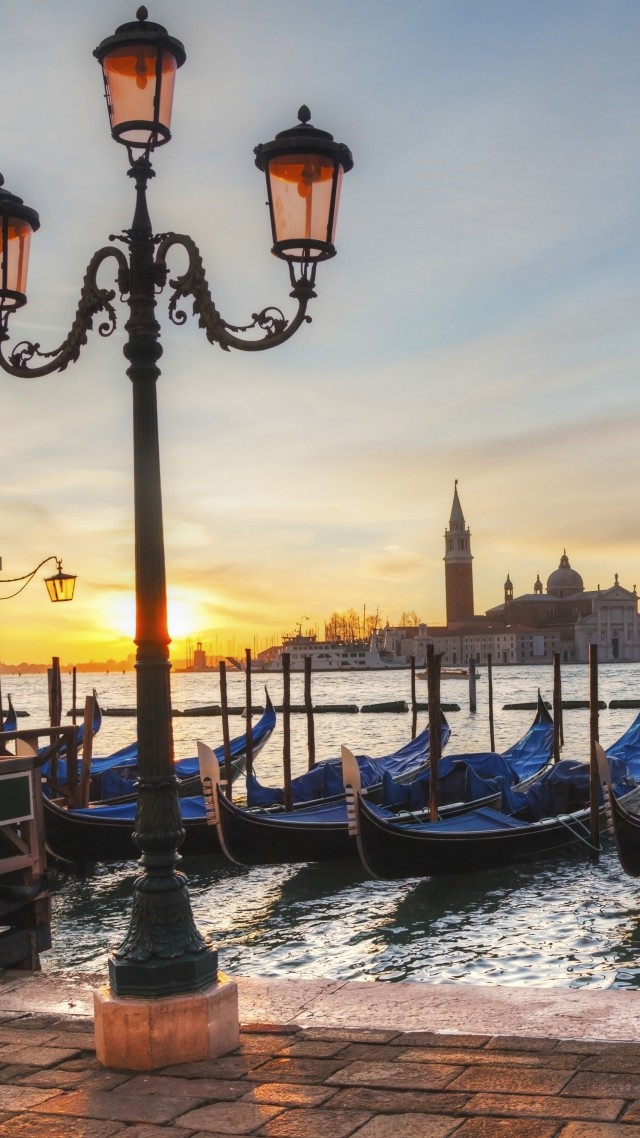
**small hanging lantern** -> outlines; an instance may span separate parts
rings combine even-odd
[[[137,21],[120,25],[113,35],[103,40],[93,53],[102,65],[106,96],[113,138],[131,148],[150,150],[169,141],[175,72],[185,62],[186,54],[181,42],[168,34],[167,30],[159,24],[147,21],[148,13],[146,7],[140,7],[136,13]]]
[[[310,110],[303,105],[298,112],[299,124],[277,134],[274,140],[255,147],[256,165],[265,172],[273,238],[272,253],[290,263],[311,264],[333,257],[336,252],[334,243],[342,175],[353,167],[353,159],[348,146],[335,142],[332,135],[310,125]]]
[[[45,582],[49,596],[52,602],[70,601],[73,599],[76,579],[76,575],[70,575],[62,572],[61,561],[56,558],[57,564],[57,573],[49,578],[45,578]]]
[[[27,299],[26,292],[31,233],[39,228],[40,222],[36,211],[24,205],[23,200],[3,188],[4,180],[0,174],[0,317],[5,319],[11,312],[25,304]]]

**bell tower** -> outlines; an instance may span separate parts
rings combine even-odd
[[[447,626],[473,619],[474,615],[472,556],[470,546],[470,531],[466,526],[457,491],[458,479],[454,485],[454,494],[449,523],[449,527],[445,532],[445,577]]]

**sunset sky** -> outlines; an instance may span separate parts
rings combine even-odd
[[[476,612],[499,603],[508,571],[517,596],[556,568],[564,547],[587,587],[640,584],[638,513],[640,410],[640,4],[635,0],[284,0],[151,0],[148,14],[184,43],[188,60],[177,76],[171,143],[155,154],[149,206],[156,231],[189,232],[201,249],[213,297],[226,320],[240,325],[268,304],[293,314],[286,266],[272,256],[263,178],[253,164],[253,146],[296,122],[299,104],[308,103],[314,123],[351,147],[356,165],[344,180],[335,260],[320,267],[311,323],[280,349],[249,355],[212,349],[193,320],[177,329],[166,318],[167,289],[158,304],[164,347],[159,395],[167,567],[172,635],[179,656],[187,636],[222,654],[279,639],[300,622],[319,626],[337,608],[377,611],[392,623],[411,608],[430,624],[444,621],[443,537],[456,480],[473,543]],[[133,525],[130,385],[122,349],[126,307],[118,306],[119,329],[106,341],[94,332],[78,363],[53,378],[19,381],[0,372],[3,488],[0,528],[1,577],[19,576],[53,553],[79,578],[73,604],[52,606],[39,580],[0,608],[0,662],[60,658],[66,664],[128,655],[133,628]],[[40,212],[41,226],[32,243],[28,306],[12,323],[12,341],[30,338],[49,351],[62,342],[73,319],[83,274],[93,252],[132,223],[133,195],[124,149],[111,140],[94,46],[135,14],[137,0],[4,0],[0,43],[1,167],[6,187]]]

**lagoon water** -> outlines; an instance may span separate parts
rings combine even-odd
[[[238,868],[217,857],[184,863],[197,925],[217,942],[221,969],[228,974],[319,979],[454,982],[640,988],[640,881],[624,876],[609,844],[595,865],[586,850],[552,858],[540,863],[463,876],[383,882],[369,880],[357,863]],[[44,972],[106,971],[106,952],[124,936],[128,923],[135,863],[91,867],[88,871],[53,875],[53,948],[41,957]],[[382,755],[400,747],[411,735],[411,714],[317,714],[315,721],[317,759],[337,755],[343,742],[359,753]],[[537,689],[551,702],[552,669],[546,666],[493,668],[496,750],[515,742],[531,724],[533,712],[501,710],[505,703],[535,700]],[[313,703],[362,704],[411,698],[409,670],[335,675],[313,673]],[[447,715],[453,731],[448,752],[490,749],[486,669],[480,669],[475,716],[468,711],[468,681],[444,678],[442,682],[442,702],[459,702],[461,710]],[[15,706],[31,715],[19,723],[33,727],[47,721],[46,676],[3,676],[3,693],[10,692]],[[103,707],[134,707],[135,675],[114,673],[78,676],[78,706],[94,686]],[[172,678],[173,705],[180,710],[219,702],[218,673],[176,674]],[[216,746],[223,740],[220,718],[175,717],[176,756],[194,755],[199,737]],[[599,677],[600,700],[640,698],[640,664],[602,665]],[[587,759],[589,746],[589,711],[564,711],[565,757]],[[135,738],[135,718],[106,717],[94,744],[94,754],[105,755]],[[264,783],[281,784],[282,730],[281,723],[256,762],[257,775]],[[637,712],[607,709],[600,713],[600,738],[605,746],[618,739]],[[575,664],[562,669],[563,699],[588,699],[588,667]],[[306,716],[291,716],[293,774],[306,770]],[[282,700],[281,675],[253,676],[253,703],[263,703],[265,681],[275,704]],[[245,677],[229,673],[229,705],[243,704]],[[292,704],[303,702],[303,676],[293,675]],[[71,709],[71,676],[63,675],[63,711]],[[245,720],[233,716],[231,735],[242,734]],[[426,684],[418,680],[418,699],[426,701]],[[426,713],[419,713],[418,730],[426,724]]]

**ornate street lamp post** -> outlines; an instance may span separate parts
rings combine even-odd
[[[73,327],[56,350],[43,352],[38,344],[24,340],[8,348],[8,317],[25,302],[30,233],[39,227],[38,215],[14,195],[0,189],[0,366],[15,377],[42,376],[65,368],[78,357],[98,312],[104,316],[98,334],[108,337],[116,327],[115,290],[98,285],[98,273],[107,260],[115,261],[118,294],[129,307],[124,351],[133,388],[137,679],[139,762],[138,806],[133,839],[141,854],[128,933],[109,959],[110,990],[115,997],[161,997],[202,991],[217,980],[217,952],[195,927],[184,874],[176,871],[183,832],[174,773],[165,570],[156,394],[161,329],[155,317],[156,300],[168,280],[167,256],[176,244],[189,257],[186,272],[170,281],[169,317],[179,326],[188,318],[178,305],[188,297],[210,344],[254,352],[281,345],[307,320],[308,303],[313,297],[317,263],[335,255],[334,242],[341,176],[354,165],[349,149],[309,123],[309,109],[301,107],[298,125],[256,148],[256,165],[265,172],[275,255],[288,261],[297,314],[289,322],[277,308],[265,308],[243,327],[229,325],[219,314],[211,297],[198,248],[187,234],[153,233],[146,200],[147,183],[154,175],[149,156],[170,139],[170,121],[175,75],[186,59],[184,46],[160,25],[149,21],[145,7],[140,7],[136,21],[122,25],[94,53],[102,66],[112,137],[127,149],[129,170],[137,191],[132,227],[109,240],[121,242],[125,250],[112,243],[95,253],[88,266]]]

